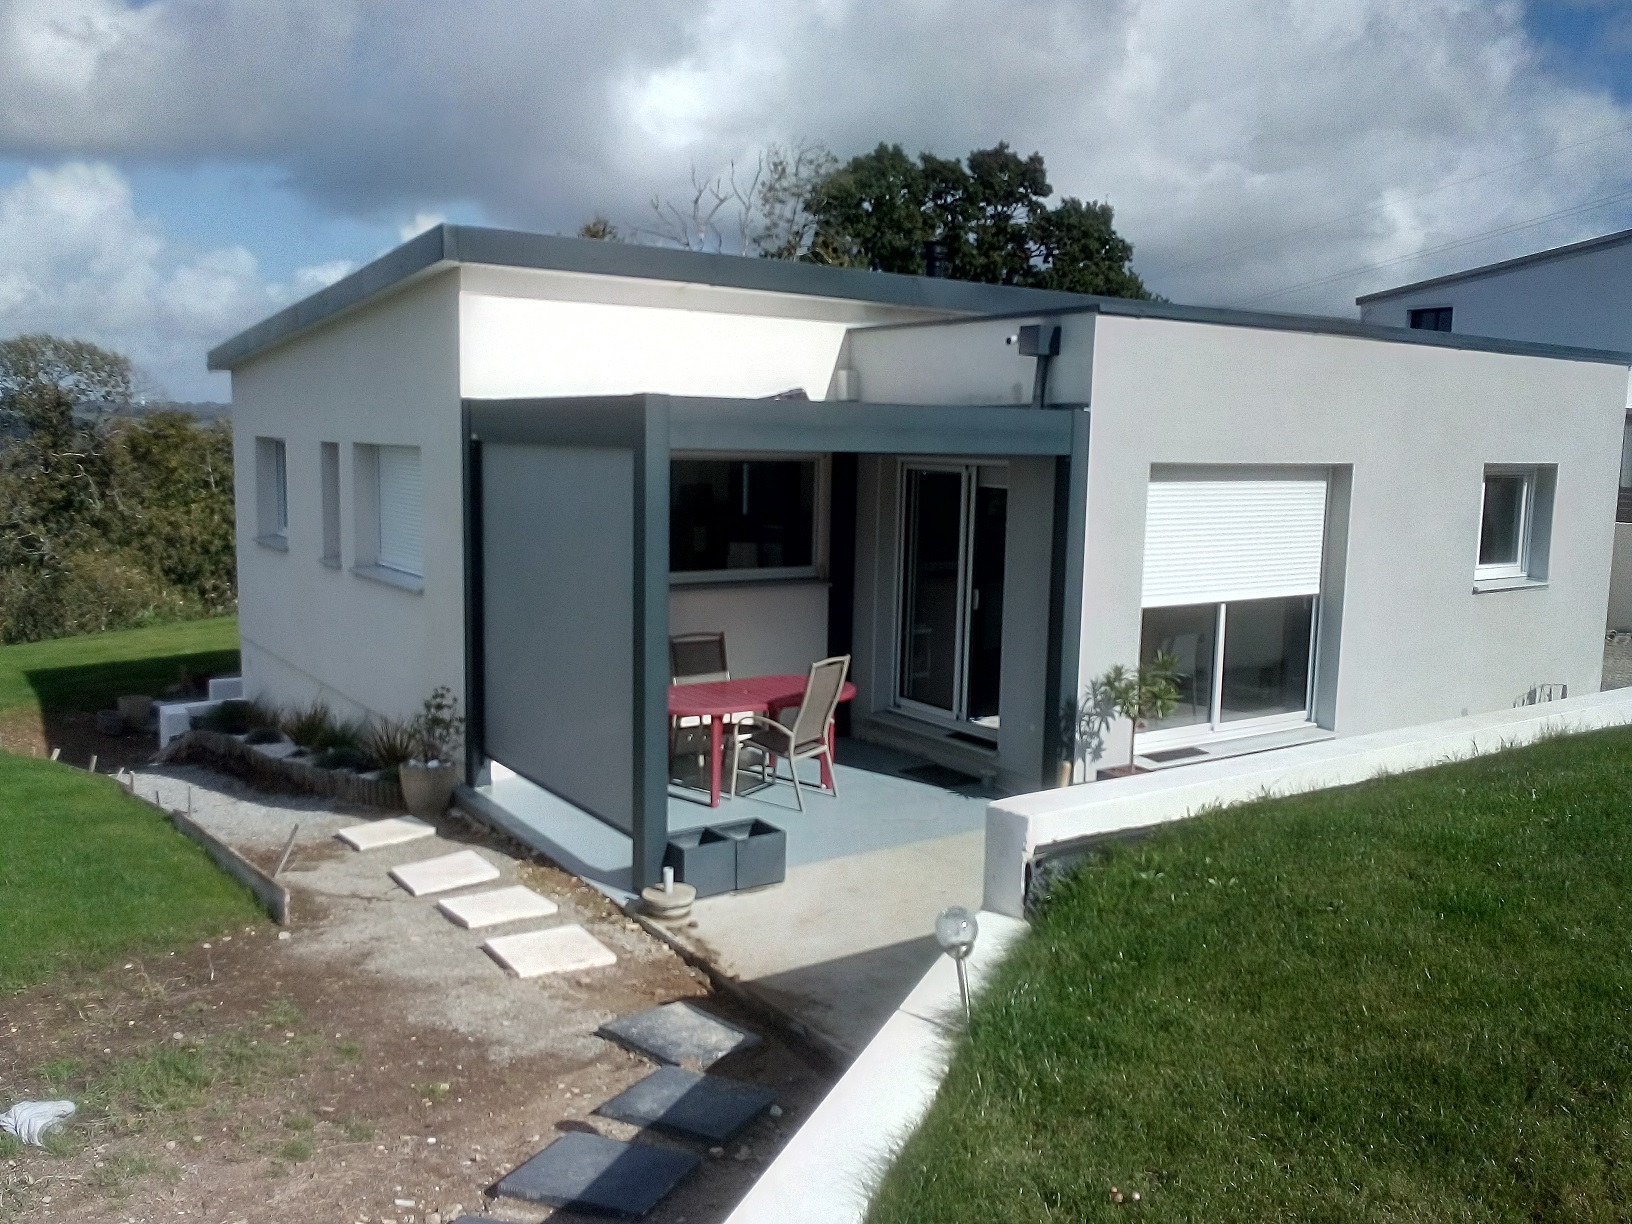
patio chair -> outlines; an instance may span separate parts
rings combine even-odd
[[[742,724],[734,737],[731,768],[731,794],[735,797],[739,756],[745,744],[762,753],[761,777],[768,782],[775,780],[777,757],[786,757],[789,762],[798,810],[803,812],[802,791],[797,769],[801,761],[814,758],[826,758],[833,781],[832,797],[837,797],[837,779],[830,747],[830,734],[835,712],[839,704],[851,659],[847,655],[828,658],[812,664],[802,702],[786,723],[756,713]],[[770,766],[771,776],[766,779],[765,764]]]
[[[678,634],[670,636],[671,684],[693,684],[727,680],[731,679],[726,652],[725,635],[722,630]],[[709,720],[688,717],[671,719],[670,755],[672,760],[682,754],[681,742],[683,737],[687,742],[683,754],[694,756],[700,765],[706,752],[707,734],[698,735],[696,728],[705,728]],[[732,732],[728,723],[726,735],[731,736]],[[683,730],[689,733],[682,737]]]

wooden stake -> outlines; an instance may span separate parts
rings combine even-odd
[[[93,774],[97,772],[97,768],[98,755],[93,753],[90,758],[90,763],[87,771]]]
[[[61,749],[60,746],[56,748],[53,748],[50,754],[50,758],[53,762],[59,759]]]
[[[291,831],[281,856],[272,875],[273,879],[280,874],[286,865],[291,853],[300,828],[300,824],[296,824]]]

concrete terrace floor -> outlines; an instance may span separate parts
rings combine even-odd
[[[709,808],[706,792],[671,785],[669,807],[670,831],[759,818],[786,830],[788,874],[780,885],[701,900],[677,937],[722,972],[774,1004],[842,1058],[859,1053],[939,953],[931,934],[936,913],[951,903],[977,908],[981,897],[985,806],[997,794],[978,783],[930,774],[941,786],[906,775],[927,762],[865,741],[839,740],[838,799],[807,787],[804,813],[797,812],[791,785],[785,781]],[[480,791],[536,836],[544,853],[621,901],[629,898],[631,840],[521,778],[502,776]],[[815,780],[815,764],[807,762],[800,777]]]

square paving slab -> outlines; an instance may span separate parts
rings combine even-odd
[[[731,1053],[757,1046],[761,1039],[756,1035],[737,1028],[685,1002],[674,1002],[646,1011],[614,1020],[598,1029],[600,1035],[661,1062],[686,1065],[704,1069]]]
[[[403,865],[391,870],[389,874],[402,887],[412,895],[421,896],[489,882],[500,877],[500,871],[474,851],[464,850],[443,856]]]
[[[483,945],[499,963],[523,978],[609,966],[616,963],[616,956],[581,926],[570,925],[490,939]]]
[[[644,1216],[700,1163],[700,1158],[689,1153],[608,1139],[594,1134],[570,1131],[500,1180],[494,1190],[501,1195],[554,1206],[612,1213],[632,1218]]]
[[[430,825],[411,816],[369,822],[349,827],[338,832],[336,837],[359,851],[369,850],[408,842],[435,835],[436,830]]]
[[[521,885],[441,900],[437,906],[451,921],[464,928],[471,929],[554,915],[558,909],[556,903]]]
[[[672,1066],[661,1068],[593,1111],[608,1118],[638,1126],[649,1126],[719,1145],[730,1141],[773,1103],[775,1094],[765,1089]]]

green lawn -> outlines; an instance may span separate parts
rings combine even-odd
[[[239,667],[237,617],[221,617],[0,647],[0,714],[20,708],[97,710],[110,707],[121,694],[144,693],[157,697],[174,684],[183,666],[194,675],[235,674]]]
[[[92,776],[60,763],[0,753],[0,998],[65,968],[98,968],[125,954],[153,951],[266,917],[248,892],[215,867],[201,848],[177,832],[154,807],[125,794],[112,778]]]
[[[1632,729],[1569,738],[1354,787],[1236,807],[1114,849],[1067,879],[984,995],[929,1117],[885,1176],[868,1219],[878,1222],[1111,1220],[1141,1213],[1163,1221],[1373,1221],[1624,1220],[1632,1217]]]

